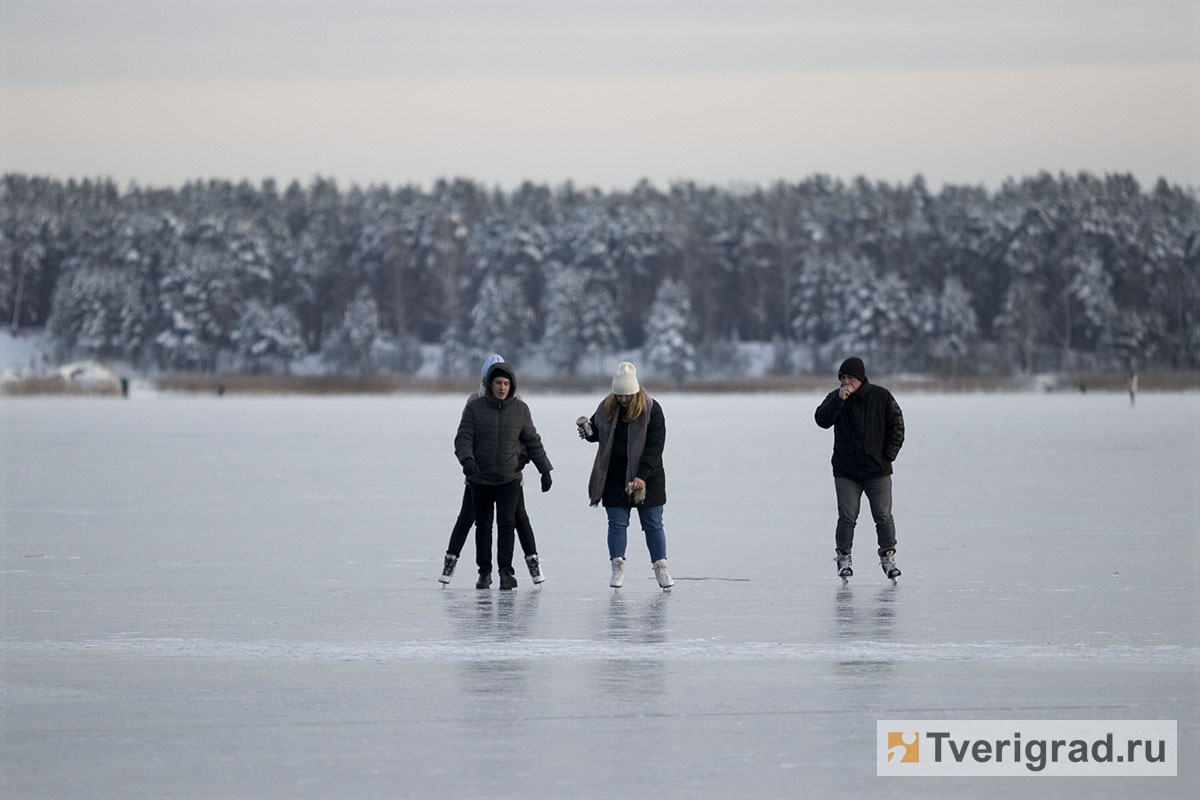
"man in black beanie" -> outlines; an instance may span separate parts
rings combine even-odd
[[[834,447],[832,461],[838,508],[838,519],[835,536],[837,569],[844,582],[852,575],[851,550],[862,494],[866,493],[876,527],[880,562],[885,575],[894,581],[900,574],[895,562],[896,537],[892,509],[892,465],[904,442],[904,424],[901,410],[890,391],[868,381],[863,360],[850,356],[838,369],[839,388],[827,395],[815,412],[816,423],[822,428],[834,427]]]

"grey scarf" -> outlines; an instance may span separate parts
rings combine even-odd
[[[614,435],[619,416],[625,413],[625,409],[620,408],[612,420],[606,419],[603,411],[604,405],[603,400],[593,416],[596,420],[599,439],[599,445],[589,482],[589,497],[591,506],[599,505],[603,496],[612,449]],[[625,485],[629,484],[633,478],[645,447],[649,421],[654,401],[647,392],[645,410],[638,418],[627,424],[628,443]]]

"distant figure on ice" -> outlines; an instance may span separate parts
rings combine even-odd
[[[1128,389],[1131,407],[1135,406],[1136,399],[1136,395],[1138,388],[1138,375],[1136,371],[1132,373],[1132,374],[1128,382]]]
[[[466,480],[460,511],[452,529],[448,546],[444,559],[444,568],[439,580],[443,584],[449,583],[471,528],[475,522],[475,512],[470,480]],[[515,521],[516,534],[525,555],[525,560],[535,586],[546,580],[541,569],[534,535],[525,506],[522,475],[518,497]],[[485,583],[481,577],[479,588],[490,586],[491,559],[490,547],[480,548],[481,538],[476,536],[476,563],[482,573],[485,569],[489,577]],[[477,392],[468,397],[468,403],[477,397],[485,397],[489,391],[486,381],[488,372],[493,365],[504,362],[503,356],[492,354],[483,363],[479,388]],[[522,448],[519,462],[521,470],[529,460],[527,452]]]
[[[662,455],[666,436],[665,421],[661,407],[638,383],[635,366],[627,361],[618,365],[612,384],[612,393],[607,395],[590,418],[581,417],[576,421],[580,438],[599,444],[589,482],[589,499],[592,507],[603,503],[608,519],[607,541],[612,572],[610,586],[620,588],[623,584],[628,525],[632,508],[637,508],[655,576],[660,587],[668,591],[674,584],[667,570],[666,538],[662,519],[666,496]]]
[[[501,590],[509,590],[517,587],[512,561],[517,510],[521,495],[522,454],[541,472],[541,490],[550,491],[552,466],[546,454],[527,405],[517,397],[515,371],[508,363],[498,362],[491,365],[484,378],[487,394],[471,399],[464,408],[455,439],[455,454],[471,487],[475,517],[479,574],[477,589],[491,586],[491,544],[493,517],[497,527],[497,558]]]
[[[856,357],[846,358],[838,370],[839,388],[828,395],[815,411],[815,421],[821,428],[834,428],[834,446],[832,460],[838,511],[835,539],[838,575],[844,579],[853,576],[851,554],[855,527],[859,513],[862,494],[866,493],[876,527],[880,563],[885,574],[893,580],[901,574],[895,563],[896,536],[892,510],[892,465],[904,442],[904,423],[901,410],[891,393],[883,387],[868,382],[863,361]]]

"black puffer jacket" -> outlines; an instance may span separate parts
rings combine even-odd
[[[455,439],[455,455],[461,465],[473,458],[477,469],[476,474],[467,477],[470,482],[488,485],[501,485],[519,479],[525,454],[542,474],[551,471],[553,467],[545,453],[540,437],[533,423],[528,406],[516,396],[516,378],[514,369],[508,363],[497,363],[489,369],[485,382],[489,386],[497,374],[510,378],[511,386],[508,397],[501,402],[490,393],[470,400],[464,409]]]
[[[834,390],[824,399],[815,412],[816,423],[823,428],[834,427],[834,449],[831,461],[834,475],[860,481],[877,476],[893,474],[892,464],[903,445],[905,432],[901,409],[891,393],[884,387],[865,382],[844,401],[839,396],[839,390]]]

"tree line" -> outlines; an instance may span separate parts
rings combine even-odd
[[[421,363],[421,344],[439,344],[445,373],[462,375],[485,352],[538,353],[565,375],[621,349],[641,348],[647,360],[680,381],[735,360],[738,342],[772,342],[778,374],[824,369],[853,351],[880,369],[949,373],[1023,373],[1070,368],[1199,367],[1200,211],[1195,190],[1160,181],[1146,191],[1130,175],[1042,174],[1008,181],[998,189],[948,185],[934,194],[919,176],[904,185],[814,175],[802,181],[728,189],[679,181],[663,191],[646,182],[621,192],[526,183],[510,192],[463,179],[439,181],[431,187],[350,186],[319,177],[308,185],[197,180],[176,188],[117,187],[111,180],[61,180],[7,173],[0,182],[0,325],[45,331],[61,356],[120,360],[136,367],[180,371],[287,372],[299,358],[317,354],[330,371],[360,374],[413,372]]]

